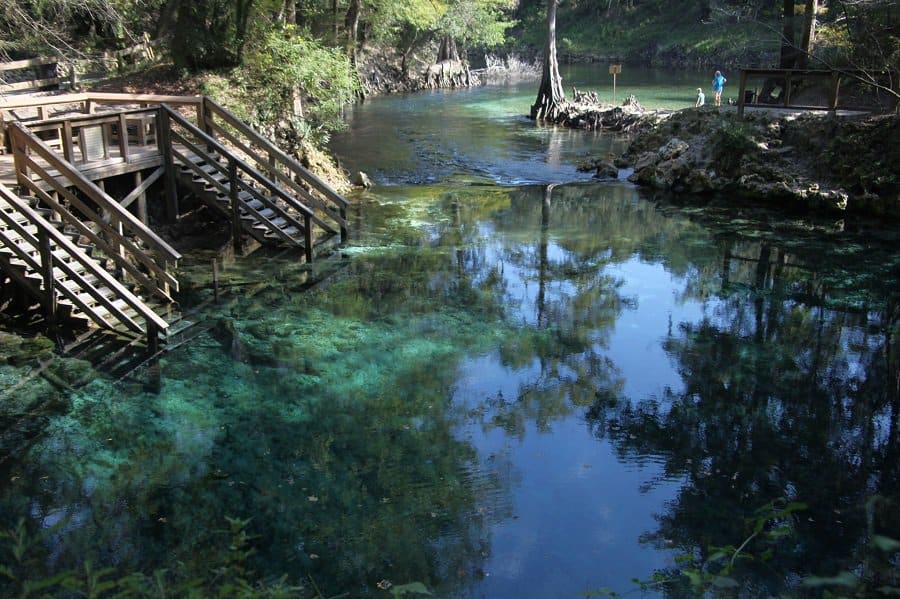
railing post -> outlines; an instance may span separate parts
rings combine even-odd
[[[347,211],[345,206],[341,205],[339,209],[339,213],[341,217],[343,223],[340,227],[341,243],[343,244],[347,243],[348,239],[348,230],[346,225],[347,219]]]
[[[841,75],[839,71],[833,70],[831,74],[831,85],[829,102],[830,104],[830,110],[834,116],[836,114],[839,94],[839,90]]]
[[[202,131],[212,138],[215,139],[213,128],[213,113],[208,107],[208,100],[206,96],[202,96],[198,108],[198,125]],[[207,152],[213,152],[214,148],[207,144]]]
[[[745,104],[745,96],[746,90],[747,74],[746,69],[742,69],[741,71],[739,89],[738,109],[737,111],[739,117],[743,117]]]
[[[312,226],[312,221],[310,215],[306,214],[304,216],[304,238],[306,259],[307,263],[311,263],[313,260]]]
[[[165,181],[166,211],[169,222],[176,222],[179,209],[178,203],[177,186],[174,161],[171,144],[171,126],[166,106],[162,104],[157,111],[157,142],[159,151],[163,158],[165,173],[164,177]]]
[[[72,163],[74,162],[74,146],[73,129],[71,121],[67,120],[63,124],[63,140],[62,138],[63,152],[64,156],[67,162]]]
[[[58,307],[53,270],[53,257],[49,237],[45,230],[39,229],[38,233],[39,245],[39,251],[41,259],[41,266],[43,283],[45,298],[44,302],[47,315],[48,326],[51,330],[55,329],[57,321],[57,311]]]
[[[120,113],[118,120],[119,136],[118,144],[119,143],[120,156],[126,164],[130,162],[128,138],[127,122],[125,114]]]
[[[152,356],[159,352],[159,330],[157,325],[147,320],[145,324],[147,331],[147,340],[148,354]]]
[[[9,136],[12,149],[17,183],[23,195],[32,195],[27,183],[29,179],[27,161],[28,148],[25,137],[19,129],[20,125],[11,121],[6,132]]]
[[[229,195],[231,211],[232,231],[233,243],[235,252],[239,254],[243,252],[242,230],[239,207],[237,167],[236,159],[230,157],[228,165],[229,185]]]

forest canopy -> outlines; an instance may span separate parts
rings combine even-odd
[[[38,2],[0,0],[0,58],[11,59],[51,54],[69,57],[128,46],[145,33],[167,41],[184,68],[212,68],[241,65],[248,42],[291,24],[298,33],[321,44],[341,48],[351,55],[368,45],[393,48],[405,56],[412,51],[435,52],[450,41],[462,57],[470,50],[498,49],[536,53],[544,46],[546,4],[544,0],[303,0],[47,0]],[[783,46],[791,46],[794,57],[810,52],[815,62],[897,70],[900,65],[900,4],[891,0],[659,0],[563,0],[557,9],[560,54],[639,61],[743,62],[751,66],[775,66],[753,62],[781,55]]]

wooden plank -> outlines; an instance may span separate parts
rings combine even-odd
[[[157,168],[152,174],[137,185],[120,203],[124,209],[126,208],[143,194],[145,193],[147,189],[163,175],[164,171],[162,168]]]
[[[12,92],[31,89],[38,89],[46,87],[57,86],[65,79],[59,77],[36,79],[6,84],[0,84],[0,92]]]
[[[39,57],[14,61],[9,61],[0,63],[0,72],[6,71],[17,70],[35,66],[58,63],[60,62],[60,58],[55,56],[50,57]]]

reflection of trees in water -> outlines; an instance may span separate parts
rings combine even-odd
[[[228,358],[210,350],[210,363],[191,362],[183,380],[222,390],[222,376],[244,375],[245,404],[223,394],[205,406],[209,420],[196,429],[154,430],[156,398],[101,414],[95,406],[81,415],[95,439],[111,439],[110,454],[131,443],[109,486],[81,465],[70,469],[50,461],[69,451],[76,465],[88,451],[61,433],[56,455],[31,465],[35,482],[48,470],[53,476],[26,495],[2,500],[7,513],[51,514],[62,510],[94,522],[78,529],[73,544],[57,543],[54,566],[77,562],[102,543],[94,562],[131,564],[140,569],[182,560],[187,571],[204,569],[224,545],[224,515],[252,519],[247,532],[257,535],[258,572],[313,576],[326,592],[371,592],[377,580],[422,581],[432,589],[454,591],[478,577],[489,551],[488,524],[508,516],[511,473],[501,454],[494,465],[453,434],[446,401],[461,357],[498,348],[501,364],[525,377],[516,397],[492,399],[487,424],[520,436],[531,422],[541,430],[584,405],[596,434],[610,438],[622,456],[665,455],[667,475],[689,480],[648,540],[695,551],[745,539],[740,517],[776,497],[789,496],[809,503],[811,521],[799,520],[800,543],[779,550],[774,574],[756,573],[774,589],[787,571],[829,573],[864,544],[865,522],[859,506],[871,492],[896,498],[898,418],[897,299],[883,300],[867,278],[845,284],[817,253],[799,254],[794,243],[746,241],[728,231],[712,243],[706,228],[667,216],[626,187],[568,186],[461,190],[441,198],[428,229],[412,227],[397,204],[368,220],[376,230],[400,229],[402,247],[357,260],[311,299],[273,275],[275,284],[232,314],[254,356],[277,348],[275,363],[213,365]],[[681,323],[664,342],[682,372],[685,389],[633,404],[622,397],[625,382],[605,351],[617,318],[633,304],[608,268],[637,256],[684,278],[683,299],[708,301],[714,312],[700,323]],[[320,360],[297,341],[309,326],[322,331],[341,321],[353,321],[333,343],[341,350]],[[410,339],[445,340],[447,349],[410,361],[397,347]],[[368,360],[379,360],[380,380],[358,387],[344,386]],[[209,436],[209,447],[186,454],[179,434]],[[874,518],[879,531],[898,530],[887,509]],[[312,303],[326,317],[316,322],[309,315]],[[285,412],[293,401],[303,417]]]
[[[704,558],[709,547],[737,544],[749,536],[744,518],[775,498],[805,501],[810,507],[795,522],[796,537],[776,546],[770,561],[745,562],[743,588],[776,593],[800,575],[829,575],[861,564],[872,532],[900,537],[900,522],[897,517],[898,479],[898,346],[895,335],[900,314],[893,281],[885,280],[886,292],[874,285],[861,289],[847,285],[835,290],[835,281],[878,271],[863,262],[855,273],[852,262],[840,257],[847,245],[798,253],[796,239],[744,241],[735,236],[720,245],[719,269],[696,270],[688,280],[685,293],[704,300],[714,291],[719,298],[712,313],[698,323],[682,322],[664,342],[664,349],[677,361],[685,389],[667,390],[662,398],[632,402],[613,393],[599,398],[588,413],[596,435],[610,439],[623,456],[650,454],[666,456],[666,476],[686,478],[687,483],[645,540]],[[867,514],[865,506],[872,495],[882,496],[881,508]],[[766,549],[759,544],[746,547],[746,554]],[[881,268],[882,275],[891,275],[890,263]]]

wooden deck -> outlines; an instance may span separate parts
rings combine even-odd
[[[57,320],[61,296],[69,304],[68,313],[84,315],[100,327],[125,328],[146,334],[151,348],[168,325],[141,302],[144,297],[172,303],[179,284],[173,270],[181,255],[156,234],[148,216],[147,197],[151,189],[165,205],[165,218],[172,222],[180,216],[178,190],[187,190],[230,221],[236,248],[245,236],[267,243],[303,249],[307,261],[313,261],[315,246],[337,236],[346,240],[348,201],[268,140],[216,103],[205,97],[176,97],[124,94],[72,94],[0,102],[0,191],[5,199],[0,209],[0,271],[42,304],[49,323]],[[106,183],[110,178],[130,174],[113,187]],[[106,281],[100,289],[93,286],[100,280]],[[132,288],[143,296],[129,296]],[[69,266],[78,261],[80,271]]]
[[[73,163],[89,180],[96,181],[111,177],[161,166],[163,158],[156,147],[144,147],[131,149],[130,159],[127,163],[118,149],[112,149],[109,157],[105,158]],[[15,171],[14,157],[10,153],[0,154],[0,183],[9,187],[15,187],[17,183]],[[43,181],[41,187],[49,188]],[[52,168],[49,174],[54,174]]]

